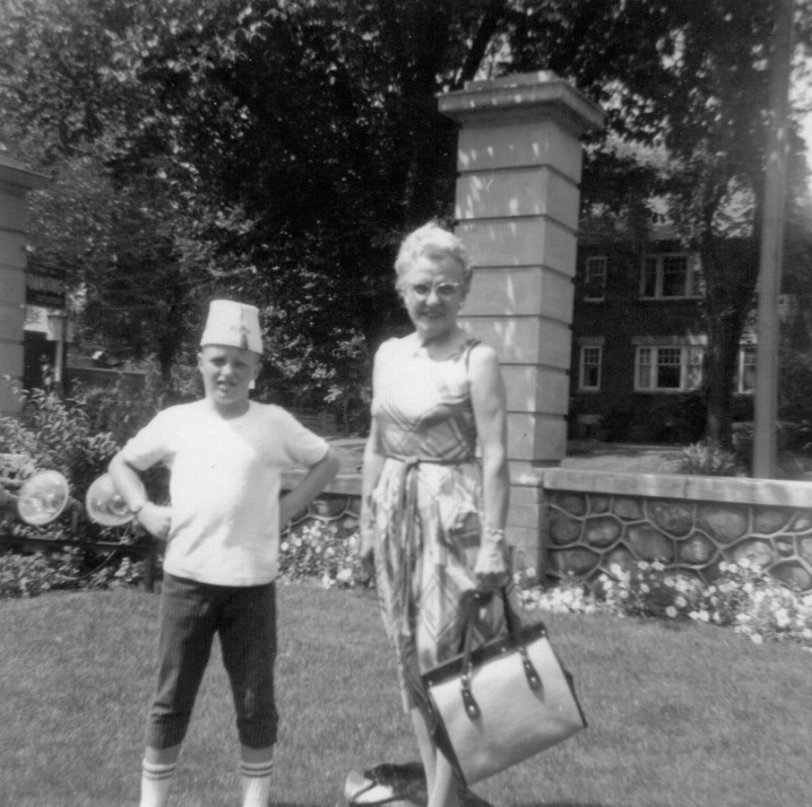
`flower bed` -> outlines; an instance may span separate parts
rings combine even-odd
[[[543,588],[532,567],[514,574],[521,600],[526,607],[561,613],[607,613],[622,617],[645,617],[669,620],[692,620],[731,628],[756,643],[772,640],[797,642],[812,651],[812,594],[794,591],[772,578],[746,559],[735,563],[721,562],[719,577],[710,585],[692,575],[668,570],[663,563],[641,561],[631,568],[615,564],[590,584],[571,576],[564,578],[551,588]]]

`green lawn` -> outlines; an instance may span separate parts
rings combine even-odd
[[[693,624],[677,626],[604,617],[555,615],[548,618],[555,647],[574,673],[591,728],[554,749],[474,788],[498,807],[804,807],[812,802],[812,655],[795,646],[752,644],[726,630]],[[137,803],[142,723],[151,688],[158,597],[139,590],[44,596],[34,600],[0,601],[0,796],[0,803],[13,807],[126,807]],[[280,589],[281,643],[278,670],[278,698],[283,720],[272,803],[286,807],[334,807],[344,777],[350,769],[417,758],[408,722],[400,709],[391,656],[384,641],[373,596],[294,585]],[[175,807],[238,807],[236,736],[227,684],[218,658],[210,666],[181,760],[172,803]]]

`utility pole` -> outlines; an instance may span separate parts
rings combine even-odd
[[[786,196],[786,173],[788,136],[788,104],[794,4],[793,0],[780,0],[773,36],[770,87],[770,127],[768,141],[758,287],[756,375],[755,388],[755,414],[753,452],[753,473],[755,477],[770,478],[776,475],[779,322],[778,313],[778,298],[780,293]]]

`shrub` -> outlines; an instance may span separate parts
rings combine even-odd
[[[671,472],[690,475],[719,476],[746,476],[746,468],[736,453],[722,448],[716,443],[701,441],[690,445],[683,450],[678,458],[670,463],[669,468]]]
[[[132,383],[123,378],[108,386],[90,386],[79,383],[72,384],[71,397],[72,405],[84,411],[89,419],[91,430],[96,433],[109,432],[116,443],[122,445],[142,427],[148,423],[157,412],[171,404],[200,397],[200,382],[196,367],[189,368],[177,367],[168,383],[161,378],[154,362],[147,362],[144,389],[135,389]]]
[[[82,502],[89,484],[104,472],[118,445],[109,431],[99,430],[100,410],[95,406],[105,399],[106,393],[81,391],[77,398],[63,400],[39,390],[25,393],[23,413],[20,418],[0,417],[0,449],[5,455],[0,458],[0,476],[12,492],[17,492],[21,483],[36,470],[57,470],[67,478],[72,496]],[[0,597],[34,596],[47,591],[132,585],[143,578],[143,564],[109,551],[103,552],[92,550],[86,545],[89,540],[102,539],[126,543],[131,540],[130,531],[112,530],[90,522],[81,506],[72,506],[55,522],[39,527],[22,523],[10,509],[0,513],[0,529],[6,535],[18,539],[44,538],[66,542],[60,548],[34,551],[23,548],[0,554]],[[122,410],[115,416],[110,408],[107,413],[112,421],[117,417],[124,421]],[[157,486],[158,475],[153,475],[152,488]]]
[[[780,421],[776,424],[776,474],[777,478],[795,479],[807,477],[812,469],[812,422],[803,420],[798,422]],[[753,422],[734,423],[733,432],[733,440],[735,453],[743,467],[751,469],[753,458],[754,426]]]
[[[68,480],[73,490],[84,491],[94,479],[105,471],[107,464],[119,447],[108,432],[98,432],[93,429],[86,409],[73,400],[64,401],[41,390],[26,392],[22,418],[0,417],[0,450],[9,454],[26,456],[37,470],[53,469],[62,473]]]
[[[601,424],[601,438],[611,442],[623,442],[630,439],[630,432],[634,419],[634,415],[630,408],[614,408],[606,415]]]
[[[0,598],[35,596],[47,591],[67,588],[75,572],[75,557],[69,552],[38,552],[29,554],[7,553],[0,556]]]
[[[0,598],[33,597],[51,591],[58,591],[113,588],[138,584],[144,577],[143,562],[107,553],[88,552],[77,547],[66,547],[57,551],[17,552],[0,553]]]

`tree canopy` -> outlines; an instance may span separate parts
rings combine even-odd
[[[205,301],[215,294],[240,295],[261,305],[271,346],[268,379],[310,403],[327,398],[344,403],[363,396],[368,353],[382,337],[405,323],[393,291],[391,266],[395,247],[404,231],[432,217],[452,219],[456,127],[437,112],[436,93],[457,89],[473,78],[545,69],[569,79],[608,110],[607,130],[590,138],[583,188],[585,216],[600,208],[615,227],[647,227],[646,200],[667,197],[685,244],[701,252],[708,280],[708,317],[726,328],[713,336],[722,370],[731,373],[729,349],[752,302],[755,267],[750,257],[732,263],[718,245],[734,224],[754,245],[758,232],[766,142],[771,34],[778,0],[253,0],[0,0],[0,102],[4,111],[0,139],[55,176],[51,187],[34,195],[34,248],[41,259],[68,265],[85,331],[133,359],[156,354],[167,376],[194,332]],[[811,33],[810,0],[796,2],[796,43],[806,49]]]

